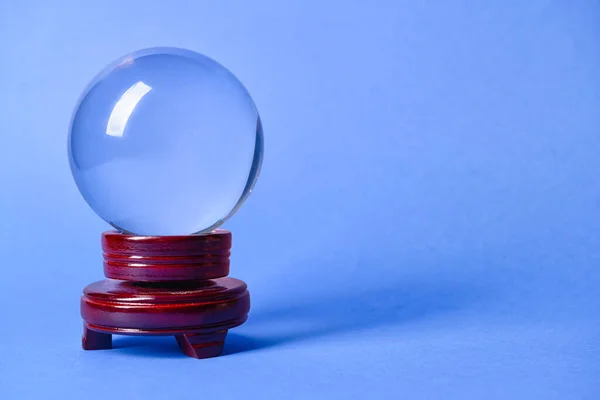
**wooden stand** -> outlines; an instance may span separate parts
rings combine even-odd
[[[182,351],[190,357],[203,358],[218,356],[222,350],[227,331],[245,322],[250,306],[249,292],[244,282],[228,277],[231,242],[231,233],[224,230],[217,230],[210,234],[201,235],[153,237],[126,235],[115,231],[105,232],[102,236],[102,246],[104,253],[104,273],[108,279],[90,284],[85,288],[81,301],[81,312],[84,322],[82,345],[85,350],[112,349],[112,335],[174,335]]]

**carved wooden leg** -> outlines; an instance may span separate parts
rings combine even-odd
[[[227,330],[220,331],[202,334],[187,334],[175,336],[180,347],[184,354],[191,357],[199,359],[212,357],[216,357],[222,352],[225,338],[227,334]]]
[[[86,326],[84,325],[82,340],[82,346],[84,350],[93,350],[112,349],[112,335],[110,334],[102,333],[91,330]]]

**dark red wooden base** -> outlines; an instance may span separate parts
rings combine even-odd
[[[87,286],[81,299],[81,314],[84,320],[84,329],[82,345],[85,350],[112,349],[112,335],[174,335],[183,352],[190,357],[203,358],[218,356],[222,350],[227,331],[245,322],[250,308],[250,300],[246,284],[239,280],[226,277],[229,271],[229,257],[231,245],[231,232],[218,230],[206,235],[151,237],[127,235],[116,232],[105,232],[102,237],[106,280],[96,282]]]

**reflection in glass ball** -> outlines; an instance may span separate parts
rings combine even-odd
[[[210,58],[187,50],[171,48],[153,48],[132,53],[109,66],[92,81],[77,104],[71,123],[68,144],[70,165],[76,183],[83,197],[97,214],[119,230],[139,235],[183,235],[210,231],[220,225],[240,207],[249,194],[258,176],[263,153],[263,134],[258,112],[248,92],[232,73]]]

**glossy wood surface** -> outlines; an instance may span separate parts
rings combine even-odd
[[[221,353],[227,331],[245,322],[250,308],[250,297],[245,283],[237,279],[221,276],[229,271],[229,252],[231,245],[231,234],[223,229],[210,234],[170,237],[146,237],[126,235],[115,232],[104,232],[102,239],[105,261],[105,272],[108,279],[92,283],[85,288],[81,301],[81,314],[84,320],[83,348],[87,350],[108,349],[112,347],[112,335],[169,335],[174,336],[183,352],[190,357],[199,358],[214,357]],[[198,278],[212,275],[220,276],[214,279]]]
[[[187,280],[200,280],[224,277],[228,275],[230,266],[229,259],[232,240],[231,233],[224,230],[218,230],[207,235],[171,236],[160,237],[125,235],[114,231],[105,232],[102,236],[102,245],[104,261],[104,271],[107,278],[115,279],[152,282],[157,282]]]
[[[200,281],[193,283],[186,283],[183,287],[176,284],[156,286],[151,284],[140,285],[136,282],[109,280],[99,281],[87,286],[81,299],[81,314],[85,321],[99,330],[154,334],[169,334],[173,331],[181,329],[188,331],[203,330],[203,327],[228,328],[239,325],[248,313],[250,304],[248,291],[244,282],[231,278],[221,278],[216,280]]]

